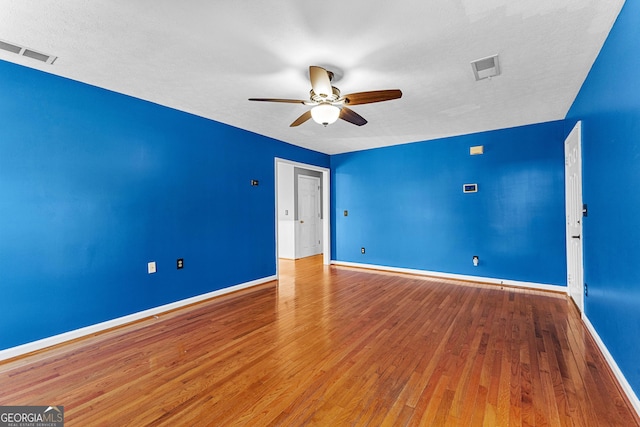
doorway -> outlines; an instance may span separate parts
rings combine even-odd
[[[328,265],[331,259],[330,246],[330,169],[277,158],[275,158],[276,187],[276,258],[294,259],[317,254],[322,254],[323,264]]]

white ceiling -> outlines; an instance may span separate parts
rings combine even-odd
[[[161,104],[304,147],[331,154],[563,119],[598,53],[625,0],[323,0],[217,0],[170,1],[166,0],[1,0],[0,5],[0,39],[58,57],[53,66],[1,50],[2,59]],[[346,93],[384,89],[402,89],[402,99],[351,107],[370,122],[361,128],[341,120],[325,128],[311,121],[293,129],[288,125],[309,107],[295,104],[248,102],[249,97],[309,99],[308,65],[321,65],[337,74],[333,84]],[[470,61],[499,53],[502,76],[475,82]]]

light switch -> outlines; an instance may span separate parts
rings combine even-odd
[[[148,265],[148,273],[151,274],[156,273],[156,262],[149,262]]]

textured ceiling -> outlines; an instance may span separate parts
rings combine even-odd
[[[162,0],[110,1],[65,0],[3,0],[0,4],[0,39],[59,57],[53,65],[0,50],[2,59],[168,106],[311,149],[331,154],[561,119],[566,115],[625,0],[410,0],[398,1],[362,0],[313,2],[302,0],[196,0],[183,2]],[[288,125],[308,108],[303,105],[249,102],[249,97],[309,98],[308,65],[321,65],[335,73],[334,84],[344,93],[397,88],[403,91],[402,99],[352,107],[370,122],[361,128],[340,120],[325,128],[311,121],[292,129]],[[499,53],[502,76],[475,82],[470,61]]]

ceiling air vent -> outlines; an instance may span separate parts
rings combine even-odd
[[[476,81],[500,75],[500,70],[498,56],[497,54],[489,57],[479,59],[471,62],[471,64],[475,77]]]
[[[0,49],[2,49],[19,55],[22,49],[20,46],[18,46],[8,43],[1,41],[0,42]]]
[[[38,60],[44,62],[48,64],[53,64],[57,58],[57,57],[39,52],[15,44],[0,40],[0,49],[16,54]]]

